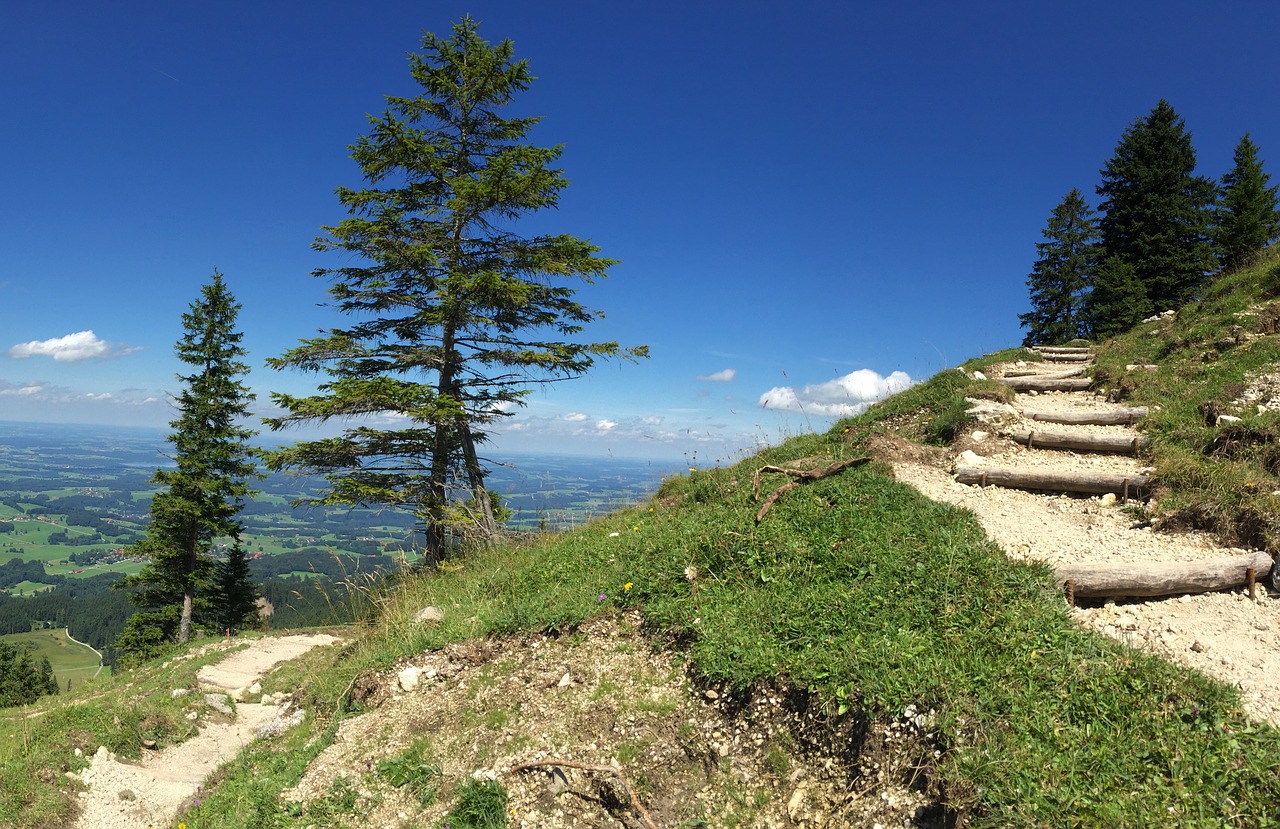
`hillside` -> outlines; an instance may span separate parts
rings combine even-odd
[[[1280,486],[1273,368],[1280,359],[1280,263],[1274,258],[1220,280],[1199,302],[1093,347],[1093,398],[1014,392],[1003,380],[1018,372],[1052,373],[1039,356],[1018,348],[969,361],[818,435],[803,435],[728,468],[696,469],[667,481],[653,499],[572,530],[476,553],[428,574],[407,574],[383,591],[365,593],[367,625],[345,632],[347,643],[282,667],[264,679],[260,692],[306,713],[299,726],[256,742],[192,796],[181,820],[191,827],[450,826],[1275,826],[1280,798],[1280,737],[1264,683],[1274,681],[1267,624],[1280,604],[1259,572],[1251,601],[1243,585],[1197,598],[1080,599],[1070,609],[1054,569],[1086,557],[1139,559],[1130,537],[1157,563],[1170,550],[1192,562],[1225,550],[1279,552]],[[126,758],[187,738],[191,703],[171,689],[196,686],[197,667],[222,655],[206,654],[92,682],[70,696],[0,720],[0,823],[24,827],[64,826],[76,808],[63,772],[81,769],[99,744]],[[1093,464],[1144,486],[1114,498],[1006,491],[958,484],[948,470],[965,450],[989,462],[1076,463],[1071,452],[1051,460],[1009,439],[1019,420],[989,425],[976,421],[975,400],[1025,415],[1036,408],[1148,408],[1133,428],[1139,454]],[[1225,672],[1214,642],[1161,619],[1185,606],[1251,627],[1247,659]],[[1083,541],[1053,543],[1076,526]],[[1254,682],[1243,700],[1235,681]]]

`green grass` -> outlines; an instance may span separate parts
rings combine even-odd
[[[908,705],[937,712],[929,789],[971,826],[1280,826],[1280,731],[1245,716],[1235,689],[1074,626],[1046,568],[1010,561],[987,540],[971,513],[929,501],[873,463],[802,485],[784,495],[760,523],[751,481],[760,466],[855,457],[866,439],[889,432],[912,440],[942,442],[967,425],[964,397],[1007,395],[999,385],[970,379],[973,371],[1028,354],[1009,349],[947,371],[822,434],[800,436],[731,467],[700,470],[668,480],[652,500],[569,531],[479,551],[430,573],[399,577],[388,589],[363,595],[377,611],[364,633],[336,652],[315,657],[272,675],[269,687],[292,689],[312,716],[294,732],[248,750],[199,809],[199,827],[299,827],[315,822],[302,807],[277,801],[330,739],[341,716],[361,710],[352,685],[361,675],[389,669],[403,656],[474,637],[533,630],[569,633],[596,614],[638,607],[650,634],[681,649],[692,671],[729,692],[777,682],[812,693],[831,715],[894,718]],[[1207,452],[1219,430],[1205,424],[1200,403],[1226,404],[1247,374],[1280,363],[1275,335],[1219,346],[1233,325],[1258,326],[1258,318],[1234,316],[1264,297],[1280,295],[1280,272],[1270,260],[1219,282],[1175,323],[1152,323],[1100,347],[1100,374],[1126,403],[1160,405],[1148,424],[1165,516],[1191,516],[1226,533],[1253,530],[1271,549],[1280,515],[1271,493],[1280,481],[1268,468],[1270,443],[1247,441],[1229,456]],[[134,743],[141,720],[117,692],[75,712],[56,703],[43,719],[0,722],[0,825],[55,826],[59,801],[30,780],[55,780],[68,763],[67,734],[121,716],[124,736],[93,736],[123,749]],[[451,826],[504,826],[504,793],[496,785],[440,779],[438,796],[449,798]],[[436,783],[427,745],[378,773]],[[1255,433],[1280,431],[1276,415],[1241,415]],[[444,621],[428,628],[411,621],[426,604],[444,609]],[[503,719],[506,710],[476,711],[476,727]],[[346,809],[347,796],[337,789],[321,808]],[[1126,363],[1161,364],[1157,372],[1127,372]],[[145,697],[161,722],[168,703]],[[788,479],[765,473],[765,493]],[[637,743],[618,747],[624,753],[643,751]],[[787,771],[775,757],[773,774]]]

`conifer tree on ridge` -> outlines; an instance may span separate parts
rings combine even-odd
[[[190,638],[192,622],[214,569],[211,547],[215,537],[238,538],[243,529],[238,517],[250,492],[248,479],[257,473],[247,442],[254,432],[240,425],[254,397],[240,379],[247,371],[240,333],[235,326],[240,307],[216,270],[182,319],[185,333],[175,346],[176,357],[191,368],[191,373],[177,375],[183,386],[177,399],[178,417],[171,422],[174,467],[158,469],[152,480],[165,488],[153,497],[146,536],[132,550],[151,559],[141,573],[123,579],[119,586],[133,589],[131,600],[144,610],[130,618],[115,647],[139,659],[156,655],[169,643],[183,644]]]
[[[1022,327],[1028,329],[1023,345],[1065,343],[1088,332],[1084,309],[1085,291],[1092,281],[1097,260],[1097,219],[1078,189],[1073,188],[1053,211],[1042,234],[1047,241],[1036,244],[1039,257],[1027,279],[1032,309],[1029,313],[1019,315]]]
[[[1116,330],[1115,320],[1130,315],[1126,310],[1099,304],[1104,297],[1132,295],[1134,285],[1141,287],[1148,307],[1158,312],[1177,307],[1195,296],[1215,267],[1209,236],[1210,210],[1217,188],[1211,180],[1194,175],[1196,156],[1182,119],[1163,98],[1147,117],[1137,119],[1124,133],[1113,156],[1105,165],[1097,192],[1101,199],[1099,228],[1104,256],[1115,259],[1118,267],[1103,270],[1098,278],[1132,271],[1133,285],[1102,286],[1091,300],[1091,316],[1109,330]]]
[[[1233,168],[1222,179],[1219,199],[1215,211],[1215,224],[1213,235],[1218,257],[1223,270],[1232,270],[1245,263],[1249,257],[1265,248],[1280,237],[1280,214],[1277,210],[1277,186],[1267,187],[1270,176],[1262,170],[1262,163],[1258,157],[1258,148],[1246,133],[1235,148]]]
[[[422,90],[414,97],[388,96],[384,115],[369,117],[371,129],[350,148],[368,186],[337,191],[350,216],[315,241],[316,250],[347,253],[348,266],[318,269],[314,275],[329,279],[333,307],[353,318],[350,325],[307,340],[268,364],[318,373],[327,378],[314,396],[272,395],[287,414],[266,421],[273,429],[332,420],[345,423],[341,437],[300,442],[268,455],[268,466],[326,475],[330,489],[313,502],[392,505],[412,509],[425,526],[424,559],[437,561],[463,540],[494,538],[498,520],[478,448],[487,438],[486,428],[513,412],[533,385],[580,376],[599,358],[646,356],[644,347],[623,348],[616,342],[585,342],[577,335],[601,315],[578,304],[565,280],[595,281],[614,263],[587,241],[566,234],[522,237],[514,230],[520,217],[556,205],[567,180],[554,165],[562,150],[533,146],[526,139],[539,118],[503,116],[504,108],[534,80],[524,60],[515,60],[510,40],[494,45],[480,38],[475,21],[465,17],[446,39],[426,32],[420,53],[410,55],[410,73]]]

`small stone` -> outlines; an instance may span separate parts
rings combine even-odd
[[[572,685],[573,680],[570,672],[566,672],[561,678],[558,683],[558,688],[566,688]]]
[[[990,433],[983,431],[974,431],[971,435],[971,437],[974,442],[981,443],[990,437]]]
[[[258,682],[253,682],[248,688],[248,694],[254,696],[260,695],[262,692],[262,685]]]
[[[143,738],[141,742],[142,747],[149,750],[155,750],[158,744],[156,740],[148,738]]]
[[[987,377],[983,372],[974,370],[973,375],[973,379],[981,381],[984,381],[988,379]]]
[[[1209,650],[1208,646],[1204,644],[1200,641],[1196,639],[1190,647],[1193,652],[1199,653],[1203,653]]]
[[[118,800],[131,802],[137,799],[136,795],[132,790],[126,789],[118,791]]]
[[[712,689],[707,689],[703,695],[706,699],[713,701],[717,700],[719,697],[719,693]]]
[[[1219,415],[1216,420],[1216,424],[1220,426],[1238,423],[1242,421],[1240,417],[1229,415]]]
[[[190,690],[186,688],[176,688],[171,691],[171,698],[176,698],[184,696],[189,694]]]
[[[231,716],[235,716],[235,710],[232,704],[232,700],[227,694],[215,693],[204,694],[204,700],[207,705],[220,713]]]
[[[444,613],[440,608],[433,606],[427,606],[418,611],[414,616],[412,621],[416,624],[431,624],[438,623],[444,619]]]
[[[422,669],[416,666],[410,666],[400,670],[397,674],[397,682],[402,691],[413,691],[419,686],[421,677]]]
[[[1115,493],[1105,493],[1100,498],[1100,503],[1104,506],[1113,506],[1117,501],[1117,497]]]

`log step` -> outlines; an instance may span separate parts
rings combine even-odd
[[[997,378],[995,382],[1008,386],[1016,391],[1077,391],[1089,389],[1093,382],[1091,378],[1016,377],[1014,378]]]
[[[956,469],[956,481],[963,484],[991,485],[1018,489],[1089,494],[1113,493],[1124,498],[1144,497],[1151,485],[1151,478],[1145,475],[1095,472],[1077,473],[1031,469],[994,467],[978,468],[961,467]]]
[[[1057,583],[1060,587],[1070,580],[1074,597],[1163,596],[1237,589],[1247,584],[1247,571],[1252,568],[1256,582],[1272,581],[1273,558],[1263,551],[1250,554],[1190,562],[1099,565],[1057,565],[1054,570]]]
[[[1015,442],[1025,445],[1031,448],[1136,454],[1138,449],[1146,445],[1147,439],[1141,436],[1080,434],[1023,428],[1014,431],[1011,436]]]
[[[1148,412],[1147,406],[1146,407],[1125,408],[1102,412],[1086,412],[1035,410],[1023,410],[1022,414],[1024,418],[1035,421],[1062,424],[1089,425],[1130,425],[1147,416]]]
[[[1046,362],[1087,362],[1093,360],[1093,354],[1087,354],[1051,353],[1046,353],[1041,355]]]
[[[1032,346],[1031,350],[1043,353],[1074,354],[1093,354],[1093,347],[1050,346]]]
[[[1008,378],[1023,377],[1029,377],[1060,378],[1081,376],[1088,370],[1088,366],[1078,366],[1073,368],[1056,370],[1049,372],[1031,369],[1015,369],[1004,372],[1003,376]]]

